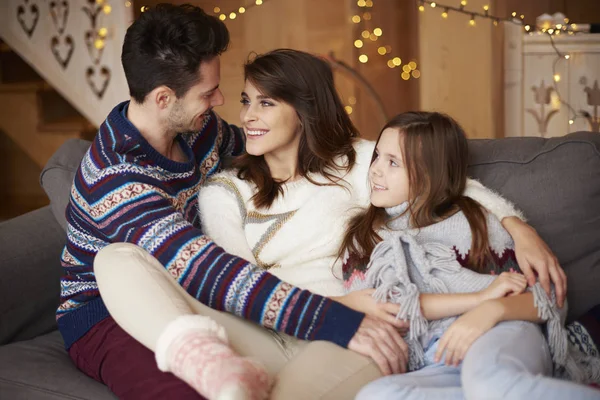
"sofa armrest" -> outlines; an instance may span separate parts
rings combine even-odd
[[[55,312],[59,302],[61,269],[60,256],[66,241],[66,234],[56,221],[49,206],[0,223],[0,345],[12,342],[29,339],[56,329]]]

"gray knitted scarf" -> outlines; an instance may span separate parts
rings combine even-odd
[[[496,277],[492,275],[480,274],[461,266],[457,260],[455,250],[469,252],[472,238],[468,221],[461,211],[443,221],[421,229],[410,229],[408,213],[402,215],[408,206],[404,204],[386,210],[390,218],[386,229],[381,232],[383,240],[374,249],[367,270],[363,287],[353,287],[354,291],[361,288],[376,288],[374,296],[377,301],[401,304],[397,318],[410,321],[409,333],[406,339],[410,349],[409,370],[417,370],[424,366],[424,348],[434,336],[440,336],[457,317],[428,322],[421,314],[420,293],[467,293],[480,291],[488,287]],[[550,299],[538,283],[530,289],[533,294],[539,317],[545,321],[546,334],[555,367],[555,376],[570,379],[577,382],[600,382],[600,358],[586,356],[569,343],[564,325],[566,306],[560,310],[556,305],[554,292]],[[501,256],[505,249],[513,249],[514,245],[511,238],[494,215],[487,215],[490,249]]]

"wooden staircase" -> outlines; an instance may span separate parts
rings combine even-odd
[[[67,140],[73,138],[93,139],[97,129],[24,61],[4,43],[0,41],[0,135],[5,135],[0,142],[2,144],[0,166],[3,170],[0,182],[0,219],[6,219],[34,209],[49,202],[39,185],[39,174],[50,157]]]

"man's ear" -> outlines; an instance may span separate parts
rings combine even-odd
[[[175,94],[169,87],[163,85],[154,89],[149,95],[149,99],[157,109],[161,110],[165,110],[170,108],[176,99]]]

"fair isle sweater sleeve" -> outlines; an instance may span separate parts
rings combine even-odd
[[[219,154],[222,159],[226,159],[240,155],[244,151],[245,145],[245,136],[243,130],[235,125],[231,125],[224,121],[215,113],[219,125],[219,129],[222,133],[222,141],[219,147]]]
[[[79,217],[91,224],[99,237],[103,237],[106,242],[128,242],[141,246],[158,259],[187,292],[203,303],[217,310],[226,311],[268,327],[305,340],[325,340],[346,347],[362,321],[364,314],[356,312],[336,302],[290,285],[242,259],[227,253],[209,238],[183,218],[181,212],[177,211],[166,193],[145,176],[132,173],[123,173],[100,181],[86,192],[75,194],[86,198],[77,200]],[[120,169],[127,170],[127,165]]]
[[[244,231],[243,220],[246,213],[243,199],[237,187],[227,175],[223,173],[211,177],[198,193],[198,201],[199,213],[203,232],[228,253],[242,258],[256,265],[254,256],[250,248]]]
[[[526,221],[525,217],[521,211],[517,210],[515,206],[510,202],[502,197],[501,195],[486,187],[476,180],[471,179],[467,179],[466,189],[465,187],[464,195],[471,198],[480,204],[492,214],[501,221],[507,217],[516,217],[524,221]]]

